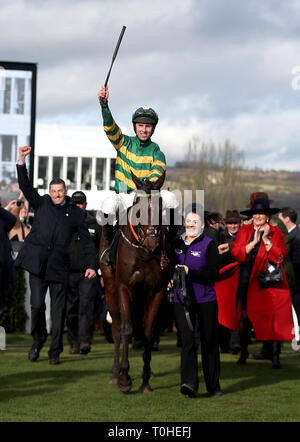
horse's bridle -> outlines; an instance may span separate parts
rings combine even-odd
[[[150,227],[146,229],[146,233],[139,225],[137,232],[136,232],[132,223],[132,209],[131,207],[129,214],[129,223],[130,229],[135,239],[138,243],[137,245],[130,242],[133,246],[144,249],[145,250],[149,253],[153,254],[155,253],[157,248],[159,248],[160,244],[161,236],[161,229],[156,227]],[[150,252],[148,248],[144,246],[144,244],[145,240],[150,237],[153,237],[157,239],[159,244],[156,249],[152,252]],[[122,236],[125,237],[124,233]]]
[[[129,213],[128,219],[131,232],[134,238],[138,244],[132,243],[126,236],[121,229],[121,233],[124,239],[133,247],[142,249],[149,254],[155,254],[161,243],[161,227],[148,227],[145,232],[139,225],[136,233],[136,231],[132,223],[132,213],[133,209],[131,206]],[[144,242],[148,237],[153,237],[157,239],[159,243],[155,250],[151,252],[148,248],[144,246]],[[137,197],[149,197],[154,195],[148,194],[144,194],[137,193]]]

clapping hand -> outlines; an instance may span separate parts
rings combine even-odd
[[[263,238],[267,238],[269,234],[270,230],[270,226],[269,224],[265,224],[261,227],[261,231],[263,231]]]
[[[260,227],[255,230],[254,237],[252,243],[255,245],[259,243],[264,232],[264,229],[261,227]]]

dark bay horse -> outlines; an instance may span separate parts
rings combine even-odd
[[[129,345],[135,329],[140,329],[144,348],[143,357],[144,364],[142,374],[142,384],[139,391],[144,392],[152,391],[149,382],[151,371],[150,365],[155,323],[159,312],[160,306],[165,295],[165,291],[172,274],[172,247],[168,232],[162,226],[162,200],[158,191],[163,185],[165,174],[156,181],[140,180],[132,174],[132,178],[137,187],[134,204],[127,212],[127,224],[120,227],[120,232],[115,267],[100,264],[105,286],[106,299],[108,310],[112,318],[112,332],[115,346],[114,361],[110,383],[118,385],[121,392],[130,392],[132,383],[129,373]],[[141,214],[141,209],[136,208],[141,202],[147,214],[147,222],[141,220],[134,225],[132,221],[133,213],[136,210],[136,220]],[[120,345],[122,341],[122,357],[120,362]],[[100,250],[103,245],[101,240]],[[156,218],[155,224],[152,218]]]

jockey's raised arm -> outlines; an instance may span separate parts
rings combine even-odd
[[[109,94],[108,87],[102,86],[98,94],[98,98],[101,106],[103,122],[104,130],[109,140],[112,144],[117,150],[124,144],[124,137],[119,127],[116,123],[113,118],[110,110],[108,106],[108,100]]]
[[[132,120],[133,125],[136,136],[132,136],[124,135],[112,116],[111,112],[108,105],[109,92],[108,87],[102,86],[98,94],[98,98],[101,106],[104,130],[109,140],[117,151],[115,171],[115,192],[135,190],[136,188],[131,176],[131,170],[140,180],[145,178],[154,181],[160,177],[166,170],[166,164],[165,155],[161,151],[158,145],[151,140],[151,136],[153,135],[158,119],[156,112],[151,107],[140,107],[133,113]]]

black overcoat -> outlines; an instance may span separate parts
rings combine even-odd
[[[30,232],[26,238],[16,260],[15,265],[20,267],[35,275],[39,275],[48,281],[63,282],[67,281],[70,262],[69,254],[71,242],[74,234],[77,232],[80,236],[85,253],[86,263],[87,268],[97,270],[97,260],[94,246],[87,228],[84,222],[84,212],[71,201],[70,197],[66,196],[65,204],[57,206],[53,203],[51,198],[48,194],[41,196],[32,186],[28,178],[27,170],[25,165],[22,166],[18,165],[17,169],[19,186],[29,203],[35,211],[34,221]]]

